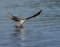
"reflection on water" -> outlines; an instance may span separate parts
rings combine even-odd
[[[11,36],[11,39],[12,47],[16,47],[19,46],[17,47],[23,46],[24,46],[24,44],[26,43],[22,42],[26,40],[26,37],[25,32],[17,32],[17,30],[15,34],[14,32]]]
[[[5,0],[0,0],[0,47],[59,47],[60,45],[60,5],[59,7],[60,3],[59,4],[60,0],[22,0],[24,1],[20,0],[7,0],[3,1]],[[15,16],[18,16],[20,18],[26,18],[32,15],[40,10],[41,8],[42,10],[42,11],[41,15],[40,15],[35,18],[33,18],[27,21],[26,22],[23,26],[24,26],[24,29],[20,30],[20,29],[13,27],[18,24],[16,23],[11,21],[8,17],[9,12]]]

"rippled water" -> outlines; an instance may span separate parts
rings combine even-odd
[[[60,47],[60,0],[22,0],[24,1],[20,0],[0,0],[0,47]],[[16,25],[18,24],[13,21],[9,19],[8,15],[11,14],[21,18],[26,18],[30,16],[31,16],[36,13],[40,10],[42,9],[43,10],[41,14],[35,18],[33,18],[25,22],[26,23],[22,26],[24,26],[24,30],[26,31],[23,32],[17,31],[17,28],[16,30],[15,25]]]

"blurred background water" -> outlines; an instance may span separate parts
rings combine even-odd
[[[60,47],[60,0],[0,0],[0,47]],[[9,15],[10,12],[11,14],[20,18],[26,18],[33,15],[34,14],[41,10],[42,8],[42,13],[38,16],[35,18],[33,18],[25,22],[24,26],[23,24],[25,30],[27,31],[25,32],[17,32],[17,28],[16,30],[15,25],[18,24],[9,19],[8,15]]]

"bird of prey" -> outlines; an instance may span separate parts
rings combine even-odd
[[[16,22],[19,22],[19,27],[22,28],[23,28],[22,24],[27,20],[28,20],[37,16],[43,11],[41,9],[40,11],[33,15],[33,16],[26,18],[19,18],[12,15],[8,15],[10,16],[8,17]]]

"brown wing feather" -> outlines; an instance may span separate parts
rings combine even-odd
[[[9,18],[17,22],[21,20],[17,17],[10,15]]]
[[[26,18],[27,20],[34,17],[38,16],[42,11],[41,9],[39,12],[30,17]]]

